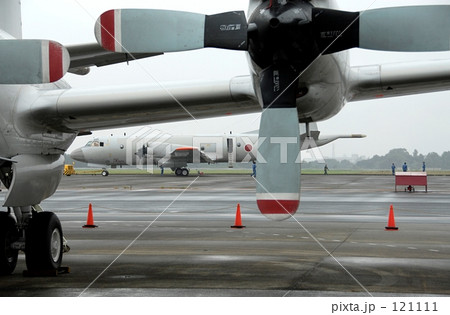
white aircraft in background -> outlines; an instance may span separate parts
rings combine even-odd
[[[89,141],[83,146],[72,151],[70,157],[77,161],[94,164],[108,165],[113,168],[124,165],[136,165],[140,166],[153,165],[165,168],[170,168],[178,176],[189,176],[188,163],[227,163],[230,168],[235,163],[248,163],[257,159],[258,147],[258,130],[241,134],[205,135],[174,135],[156,130],[149,129],[144,136],[116,136],[112,134],[105,137],[97,137]],[[300,138],[303,144],[301,150],[309,149],[314,150],[319,147],[341,138],[362,138],[366,136],[359,134],[321,136],[315,123],[310,123],[310,139],[306,139],[306,130],[304,125],[300,125]],[[320,152],[313,152],[314,157],[319,160],[323,159]],[[103,175],[107,176],[108,172],[104,170]]]
[[[63,155],[76,136],[107,128],[220,116],[258,112],[262,110],[259,132],[257,203],[261,213],[272,219],[285,219],[294,214],[299,206],[300,190],[300,166],[297,162],[301,145],[298,123],[311,123],[329,118],[337,114],[346,102],[445,90],[450,88],[450,60],[423,60],[419,54],[416,62],[351,67],[348,50],[354,48],[401,52],[450,51],[450,5],[411,6],[368,10],[362,13],[338,11],[340,0],[249,0],[248,20],[243,12],[232,12],[208,16],[192,13],[157,10],[111,10],[102,14],[96,27],[97,37],[102,46],[117,53],[107,53],[96,44],[83,44],[67,47],[50,40],[21,40],[20,0],[0,0],[0,179],[8,190],[3,205],[7,210],[0,213],[0,274],[10,274],[15,268],[19,250],[24,250],[27,268],[31,270],[55,269],[60,266],[64,249],[61,225],[55,213],[39,211],[41,201],[54,194],[62,177],[64,164]],[[251,75],[231,78],[224,81],[182,82],[164,86],[156,85],[72,89],[61,79],[67,71],[85,75],[91,65],[104,65],[152,55],[203,47],[211,47],[244,50],[248,52]]]

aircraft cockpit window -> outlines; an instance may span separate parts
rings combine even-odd
[[[94,141],[89,141],[85,146],[85,147],[89,147],[92,146],[92,142]]]
[[[101,148],[102,147],[104,146],[104,142],[99,142]]]

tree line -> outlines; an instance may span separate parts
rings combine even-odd
[[[396,170],[401,172],[401,168],[404,162],[407,163],[409,171],[422,171],[422,163],[425,162],[428,170],[450,170],[450,151],[443,152],[442,155],[432,152],[425,155],[421,154],[416,150],[411,154],[404,148],[391,149],[387,154],[382,156],[376,155],[368,159],[358,161],[354,163],[348,160],[324,159],[329,169],[342,170],[391,170],[392,162],[397,166]],[[302,169],[323,169],[324,165],[323,163],[315,162],[302,162]]]

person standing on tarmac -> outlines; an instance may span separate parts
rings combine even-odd
[[[407,172],[408,167],[407,166],[406,162],[405,161],[402,167],[403,172]]]
[[[252,168],[253,173],[251,175],[252,177],[256,177],[256,163],[257,162],[253,161]]]
[[[392,175],[395,175],[395,171],[396,167],[394,163],[393,162],[391,167],[392,171]]]

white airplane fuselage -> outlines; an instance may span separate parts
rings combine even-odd
[[[170,155],[178,149],[182,150],[188,148],[197,148],[207,156],[213,163],[228,162],[247,162],[256,160],[258,136],[257,134],[225,135],[200,135],[196,136],[182,135],[173,135],[165,134],[164,140],[148,141],[141,139],[134,139],[131,137],[100,137],[88,142],[85,146],[74,150],[70,155],[75,159],[84,162],[95,164],[116,166],[125,165],[132,165],[147,164],[160,165],[162,160],[166,158],[170,158]],[[147,152],[144,158],[142,151],[142,146],[146,147]],[[179,167],[187,166],[185,163]],[[190,161],[191,164],[196,161]]]
[[[157,165],[174,169],[186,167],[188,163],[222,163],[227,162],[230,166],[234,163],[246,163],[257,160],[258,155],[259,141],[271,141],[267,137],[260,140],[257,133],[209,135],[174,135],[148,128],[153,131],[151,137],[117,136],[97,137],[87,142],[85,146],[74,149],[70,155],[74,160],[91,164],[105,165],[113,167],[127,165]],[[317,129],[317,125],[313,123],[310,131],[311,137],[304,141],[301,150],[314,149],[342,138],[364,138],[366,135],[356,134],[345,134],[322,136]],[[300,128],[301,137],[306,139],[305,129],[302,124]],[[321,153],[312,151],[314,155],[319,154],[315,157],[321,160]],[[192,155],[183,155],[183,152],[191,151],[196,153]]]

